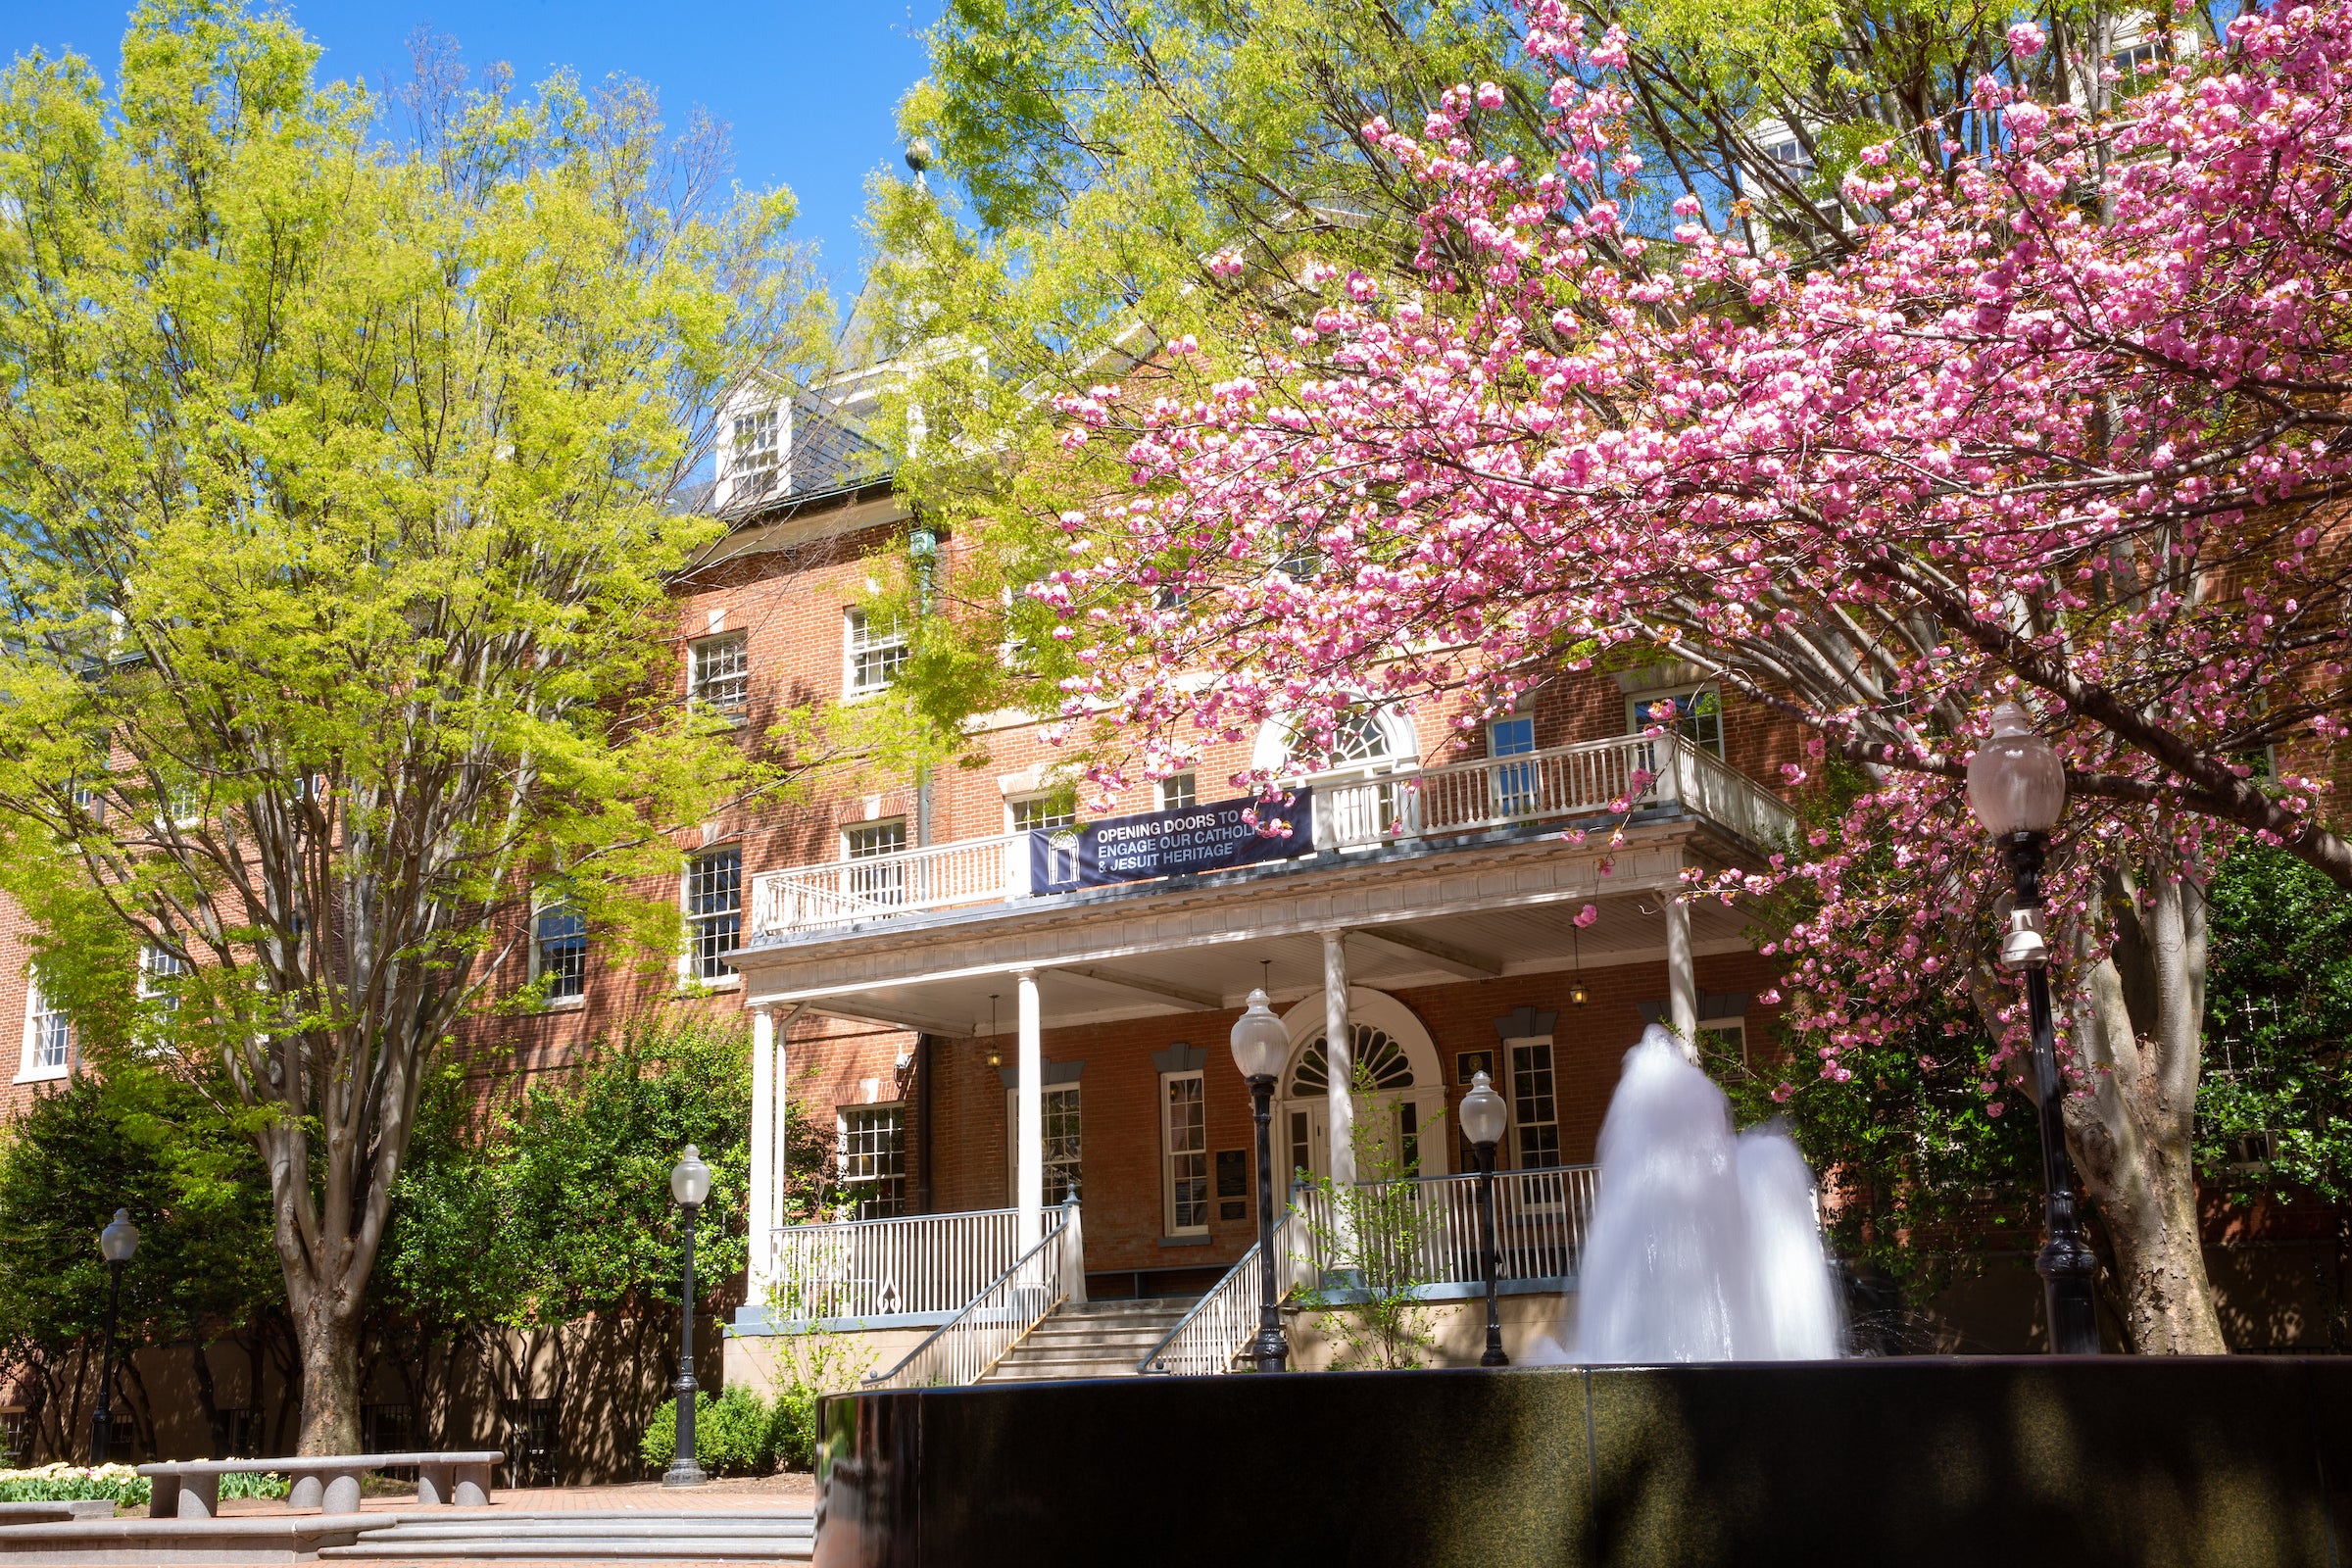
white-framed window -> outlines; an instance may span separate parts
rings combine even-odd
[[[1052,1206],[1081,1194],[1082,1131],[1080,1084],[1042,1085],[1041,1098],[1044,1162],[1044,1202]],[[1006,1089],[1007,1192],[1017,1196],[1019,1155],[1017,1090]]]
[[[1700,1038],[1697,1043],[1705,1054],[1717,1054],[1745,1063],[1748,1059],[1744,1021],[1741,1017],[1700,1019],[1696,1026]]]
[[[1053,795],[1039,795],[1006,801],[1010,832],[1018,832],[1045,830],[1073,826],[1077,820],[1074,808],[1063,798]]]
[[[139,965],[137,992],[141,1000],[160,1003],[166,1011],[176,1011],[179,1002],[176,983],[190,969],[187,960],[157,944],[150,943],[143,946]]]
[[[43,998],[37,975],[27,975],[26,1014],[18,1082],[65,1077],[70,1069],[73,1044],[73,1029],[70,1017]]]
[[[1775,164],[1797,174],[1811,174],[1816,167],[1800,140],[1791,135],[1765,145],[1764,154]]]
[[[543,894],[533,906],[530,948],[530,980],[545,983],[545,1000],[550,1005],[583,1000],[587,945],[585,916],[575,902],[557,894]]]
[[[1517,1040],[1504,1043],[1510,1070],[1511,1131],[1518,1169],[1554,1168],[1562,1163],[1552,1042],[1545,1038]]]
[[[1163,1234],[1170,1236],[1206,1233],[1209,1213],[1209,1161],[1205,1126],[1204,1076],[1201,1069],[1160,1074],[1160,1093],[1163,1152]]]
[[[2160,49],[2155,41],[2142,41],[2115,51],[2109,58],[2109,65],[2128,80],[2144,71],[2153,70],[2160,62]]]
[[[1656,725],[1669,733],[1685,735],[1703,750],[1720,759],[1724,756],[1721,696],[1713,686],[1694,687],[1642,693],[1627,698],[1627,733],[1640,734]]]
[[[170,783],[165,791],[165,813],[169,825],[180,828],[192,827],[198,824],[202,815],[202,792],[198,783],[192,780]]]
[[[748,634],[740,631],[698,639],[689,645],[689,711],[711,714],[731,722],[741,722],[748,709],[749,686]]]
[[[779,411],[773,408],[738,414],[733,420],[728,478],[735,498],[763,494],[772,488],[780,468],[781,445],[781,420]]]
[[[861,608],[852,607],[845,611],[847,688],[851,696],[867,695],[886,690],[908,659],[909,649],[904,629],[896,619],[874,622]]]
[[[1189,809],[1199,804],[1197,774],[1188,772],[1175,775],[1161,781],[1158,786],[1158,806],[1161,810]]]
[[[730,847],[702,853],[689,861],[684,880],[684,905],[689,923],[688,975],[707,981],[733,976],[734,970],[724,957],[740,945],[742,897],[742,858],[740,848]]]
[[[906,822],[903,817],[853,825],[843,831],[845,858],[852,862],[849,878],[851,895],[860,900],[895,906],[906,901],[906,863],[898,858],[907,847]]]
[[[857,1203],[858,1219],[897,1217],[905,1212],[905,1156],[903,1104],[891,1102],[843,1108],[838,1115],[838,1162],[843,1184]]]
[[[1503,760],[1527,756],[1537,750],[1533,715],[1513,714],[1491,719],[1487,728],[1488,755],[1499,764],[1489,770],[1491,809],[1497,816],[1533,815],[1539,808],[1538,769],[1534,762],[1514,762]]]

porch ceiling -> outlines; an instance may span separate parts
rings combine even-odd
[[[813,1011],[962,1037],[1015,1029],[1018,969],[1035,969],[1047,1028],[1239,1006],[1261,979],[1279,1004],[1322,988],[1322,931],[1344,930],[1350,982],[1388,990],[1567,969],[1580,959],[1586,968],[1665,959],[1663,893],[1676,883],[1685,848],[1673,835],[1653,842],[1624,846],[1607,860],[1555,845],[1477,863],[1466,857],[1447,866],[1376,865],[1282,889],[1239,881],[1180,898],[1032,909],[956,929],[870,930],[855,937],[743,955],[748,1005],[808,1004]],[[1694,953],[1742,951],[1747,912],[1707,900],[1690,908]],[[1598,917],[1579,933],[1572,921],[1588,901]]]

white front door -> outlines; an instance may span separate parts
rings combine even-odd
[[[1382,1155],[1393,1159],[1401,1152],[1413,1155],[1420,1175],[1443,1175],[1449,1169],[1449,1136],[1442,1119],[1443,1090],[1431,1088],[1355,1097],[1357,1128],[1378,1138]],[[1317,1178],[1330,1175],[1329,1102],[1325,1098],[1286,1101],[1275,1129],[1279,1169],[1286,1172],[1301,1167]],[[1358,1179],[1369,1179],[1374,1173],[1359,1160]]]

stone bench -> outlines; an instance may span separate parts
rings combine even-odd
[[[417,1503],[423,1506],[480,1507],[489,1505],[492,1468],[507,1458],[502,1449],[244,1459],[156,1462],[136,1467],[152,1484],[149,1518],[210,1519],[218,1514],[220,1475],[231,1473],[279,1473],[293,1477],[289,1507],[317,1507],[325,1515],[358,1514],[361,1502],[360,1477],[365,1471],[412,1465],[418,1470]]]

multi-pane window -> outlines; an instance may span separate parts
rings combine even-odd
[[[585,917],[575,902],[553,897],[540,905],[533,916],[532,977],[545,985],[545,999],[551,1003],[583,997],[587,943]]]
[[[689,952],[690,972],[701,979],[721,978],[734,972],[724,957],[738,947],[741,927],[742,865],[740,849],[730,848],[698,855],[689,863],[685,880],[685,904],[690,929]]]
[[[1044,1085],[1041,1094],[1043,1139],[1044,1201],[1049,1205],[1060,1203],[1081,1194],[1081,1141],[1080,1085]],[[1006,1091],[1008,1145],[1008,1191],[1017,1192],[1019,1159],[1017,1091]]]
[[[1165,1186],[1163,1220],[1168,1236],[1204,1233],[1208,1225],[1209,1188],[1203,1075],[1199,1069],[1190,1072],[1162,1074],[1161,1083]]]
[[[857,1201],[859,1219],[895,1217],[905,1213],[904,1107],[895,1103],[849,1108],[841,1112],[839,1163],[842,1181]]]
[[[906,828],[904,817],[858,825],[844,831],[846,858],[852,862],[849,873],[850,894],[855,898],[878,904],[897,905],[906,901],[906,863],[895,858],[906,849]]]
[[[1547,1041],[1528,1041],[1511,1046],[1513,1133],[1517,1141],[1518,1167],[1526,1169],[1555,1167],[1561,1163],[1560,1141],[1556,1107],[1552,1045]]]
[[[689,710],[711,714],[731,721],[740,720],[747,710],[749,688],[747,634],[739,632],[698,640],[690,645]]]
[[[2129,46],[2111,53],[2109,64],[2126,78],[2133,77],[2142,71],[2153,70],[2160,62],[2160,52],[2156,42],[2148,41]]]
[[[142,949],[137,991],[143,1000],[156,1001],[168,1011],[176,1011],[179,1000],[175,983],[189,970],[188,960],[156,944],[148,944]]]
[[[54,1005],[42,995],[37,980],[28,981],[27,1018],[23,1059],[23,1076],[63,1074],[68,1069],[73,1040],[72,1024],[68,1015]]]
[[[1197,776],[1190,772],[1175,775],[1160,782],[1158,789],[1159,808],[1163,810],[1189,809],[1198,804]]]
[[[1774,163],[1794,172],[1811,173],[1815,166],[1800,140],[1791,136],[1768,145],[1764,151]]]
[[[1700,1045],[1704,1053],[1746,1063],[1747,1055],[1743,1019],[1736,1018],[1699,1021],[1697,1026]]]
[[[1656,726],[1671,734],[1681,734],[1719,759],[1724,755],[1720,695],[1710,687],[1683,691],[1647,694],[1628,700],[1629,732],[1639,734]]]
[[[1074,809],[1065,802],[1051,795],[1009,802],[1012,830],[1018,832],[1054,829],[1074,825],[1076,818]]]
[[[1534,814],[1539,807],[1537,768],[1534,762],[1512,762],[1501,760],[1527,756],[1536,750],[1534,722],[1530,715],[1512,715],[1491,721],[1488,732],[1489,754],[1499,762],[1490,773],[1492,806],[1496,815],[1513,816]]]
[[[762,494],[773,485],[780,464],[780,421],[778,410],[770,409],[737,416],[734,421],[730,475],[738,495]]]
[[[851,608],[846,613],[849,689],[852,695],[869,694],[887,689],[908,659],[908,646],[902,626],[894,619],[875,622],[862,609]]]

